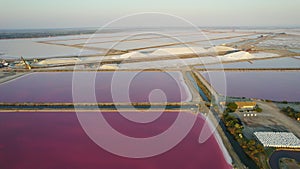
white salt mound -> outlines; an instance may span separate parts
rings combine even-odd
[[[113,70],[118,69],[118,66],[116,65],[106,64],[108,65],[103,65],[99,68],[102,69],[112,69]]]
[[[131,52],[124,54],[120,55],[118,58],[122,59],[135,58],[147,57],[148,56],[144,54],[136,51],[132,52]]]
[[[38,64],[43,65],[58,64],[74,64],[79,61],[81,61],[80,59],[76,58],[53,58],[51,59],[46,59],[37,63]]]
[[[238,52],[231,53],[223,56],[220,56],[221,59],[228,60],[239,60],[250,59],[254,58],[254,56],[248,52],[242,51]]]
[[[209,52],[205,49],[201,47],[183,47],[179,48],[166,48],[158,49],[151,53],[151,55],[157,56],[161,56],[166,55],[164,56],[175,55],[192,54],[200,54],[207,53]]]
[[[233,51],[237,50],[237,49],[225,46],[214,46],[216,47],[212,47],[207,50],[211,53],[213,53],[226,52]]]

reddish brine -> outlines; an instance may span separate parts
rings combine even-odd
[[[121,168],[126,169],[137,169],[146,168],[165,169],[169,168],[176,169],[197,169],[201,168],[208,169],[228,169],[233,167],[227,162],[215,136],[213,134],[205,143],[199,143],[198,139],[204,123],[204,119],[202,115],[197,115],[187,112],[180,112],[187,116],[197,116],[197,120],[185,138],[180,143],[170,150],[162,154],[153,157],[137,159],[121,157],[110,153],[106,151],[93,142],[87,135],[82,128],[75,113],[60,112],[42,113],[19,112],[17,113],[0,113],[0,166],[4,169],[18,169],[22,168],[39,169],[50,169],[48,168],[63,169],[69,168],[76,169],[97,169],[102,168],[117,169]],[[107,112],[102,114],[112,127],[119,132],[131,137],[144,138],[154,136],[168,129],[174,122],[178,116],[178,112],[164,112],[159,118],[152,122],[143,124],[129,121],[116,112]],[[107,131],[98,130],[105,137]],[[129,113],[140,113],[138,112],[126,112]]]

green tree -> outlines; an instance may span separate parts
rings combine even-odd
[[[257,144],[256,149],[260,152],[264,152],[264,148],[262,144]]]
[[[260,107],[256,107],[255,111],[259,113],[263,111],[262,110]]]
[[[225,106],[227,106],[227,110],[230,112],[235,112],[238,107],[238,105],[232,102],[229,103]]]

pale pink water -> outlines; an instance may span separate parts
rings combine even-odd
[[[265,99],[277,101],[295,101],[300,102],[300,72],[225,72],[227,95],[228,96],[244,97],[253,98]],[[222,93],[224,86],[217,85],[217,81],[213,85],[217,91]],[[209,75],[206,71],[206,73],[202,73],[209,82],[209,76],[215,76],[216,72],[209,72]],[[220,81],[219,84],[224,84],[224,82]]]
[[[96,96],[98,102],[149,102],[149,94],[154,90],[161,90],[165,95],[168,102],[174,102],[187,101],[190,95],[188,89],[183,84],[180,72],[168,72],[174,76],[172,76],[163,72],[140,72],[130,83],[129,88],[126,88],[126,84],[123,82],[136,72],[99,72],[94,75],[96,75],[94,79],[87,78],[93,73],[87,72],[76,72],[80,80],[76,81],[77,84],[85,86],[86,83],[95,83],[95,89],[92,89]],[[73,102],[72,94],[73,76],[72,72],[48,73],[34,73],[0,85],[0,102]],[[86,94],[87,89],[83,87],[79,91],[82,97]],[[154,101],[162,101],[160,97],[154,97]],[[124,91],[129,95],[129,99],[127,99],[126,95],[121,93]],[[114,98],[112,98],[112,93],[114,92]],[[91,102],[89,98],[86,102]]]

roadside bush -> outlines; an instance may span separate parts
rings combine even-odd
[[[238,105],[232,102],[231,102],[226,105],[228,113],[229,112],[235,112],[238,107]]]

